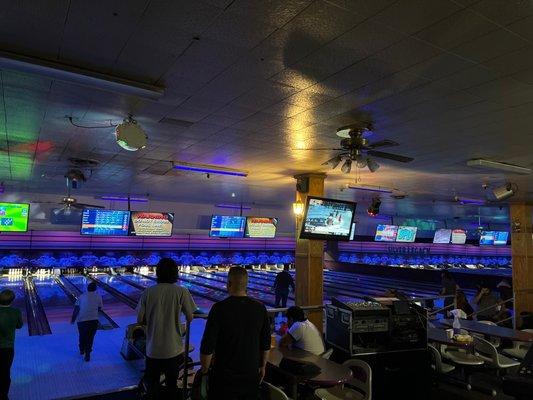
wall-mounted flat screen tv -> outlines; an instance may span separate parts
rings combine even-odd
[[[246,222],[246,217],[240,216],[233,216],[213,215],[211,220],[210,237],[231,238],[240,238],[244,237]]]
[[[415,242],[417,230],[417,227],[405,226],[399,226],[398,229],[396,238],[396,242],[412,243]]]
[[[300,234],[300,238],[305,239],[309,239],[346,241],[349,240],[355,215],[356,203],[354,202],[332,199],[310,196],[308,196]]]
[[[251,238],[275,238],[278,221],[278,218],[262,217],[247,217],[246,225],[245,236]]]
[[[442,244],[449,244],[451,239],[452,231],[451,229],[438,229],[437,231],[436,229],[434,236],[433,243]]]
[[[8,203],[0,202],[0,232],[25,232],[28,230],[29,210],[30,205],[25,203]]]
[[[392,242],[396,241],[396,239],[398,231],[398,226],[392,225],[388,225],[380,224],[378,225],[377,225],[375,237],[375,241]]]
[[[135,236],[169,237],[172,235],[172,230],[174,218],[174,213],[134,211],[135,212],[131,212],[130,225],[130,235]]]
[[[479,245],[505,245],[507,244],[509,232],[503,231],[483,231],[480,236]]]
[[[454,244],[458,244],[462,245],[466,243],[466,237],[467,239],[466,231],[463,229],[454,229],[452,230],[451,239],[451,243]]]
[[[84,209],[82,214],[81,231],[81,235],[114,236],[127,236],[129,229],[130,211],[96,209],[95,209]]]
[[[493,245],[494,243],[494,236],[495,232],[493,231],[483,231],[482,233],[481,231],[479,243],[481,245]]]
[[[508,241],[509,233],[510,232],[504,231],[495,231],[494,234],[494,245],[506,245]]]

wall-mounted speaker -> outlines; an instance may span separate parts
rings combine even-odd
[[[309,178],[307,177],[299,177],[297,178],[296,187],[297,191],[303,193],[307,193],[309,190]]]

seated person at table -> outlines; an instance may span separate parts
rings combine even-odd
[[[239,267],[233,267],[229,269],[227,285],[229,297],[213,305],[209,314],[201,343],[200,355],[201,359],[201,374],[209,374],[209,399],[231,400],[235,399],[244,400],[256,400],[259,395],[259,386],[264,377],[271,341],[270,321],[265,306],[261,303],[247,296],[248,275],[246,269]]]
[[[485,283],[482,283],[479,288],[477,294],[474,299],[478,311],[476,313],[478,321],[493,321],[495,315],[499,310],[498,306],[499,306],[497,297],[493,294],[489,285]]]
[[[288,347],[290,346],[304,350],[317,355],[324,353],[325,349],[321,333],[317,329],[314,324],[307,319],[303,310],[297,306],[292,306],[287,311],[287,316],[289,329],[286,335],[281,339],[280,344],[281,347]]]
[[[506,308],[511,309],[513,308],[513,302],[507,300],[511,300],[513,297],[513,290],[509,281],[507,278],[503,278],[498,284],[496,287],[498,292],[499,292],[500,298],[501,300],[506,302]]]
[[[473,319],[473,315],[472,315],[474,311],[470,304],[469,303],[463,291],[459,289],[455,292],[454,307],[456,310],[460,310],[464,312],[465,316],[466,319],[471,320]]]
[[[496,314],[492,317],[494,321],[495,322],[500,326],[511,328],[512,328],[512,322],[510,318],[511,318],[512,314],[510,310],[506,307],[506,303],[502,301],[500,301]]]

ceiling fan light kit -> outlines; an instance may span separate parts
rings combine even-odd
[[[346,174],[350,173],[352,165],[352,161],[349,157],[344,163],[341,168],[341,171]]]
[[[380,164],[374,158],[381,158],[399,162],[406,163],[413,161],[413,158],[409,157],[375,150],[376,148],[396,146],[399,144],[387,138],[370,144],[367,138],[368,134],[372,132],[373,126],[371,122],[366,121],[342,127],[336,130],[336,135],[342,138],[340,144],[340,148],[323,148],[295,149],[298,150],[330,150],[341,151],[336,156],[321,164],[329,166],[334,170],[342,160],[346,160],[340,170],[346,174],[351,172],[352,162],[353,160],[357,168],[368,168],[370,172],[375,172],[380,168]]]

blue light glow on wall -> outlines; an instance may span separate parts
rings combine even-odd
[[[511,257],[488,257],[484,256],[432,255],[391,255],[364,253],[346,252],[341,252],[338,257],[339,262],[366,264],[373,265],[399,265],[403,264],[416,265],[436,265],[445,263],[456,264],[481,264],[492,267],[493,266],[506,267],[510,265],[511,261]]]
[[[85,252],[61,252],[22,252],[14,254],[0,253],[0,268],[46,268],[105,267],[112,267],[156,265],[162,257],[169,257],[175,260],[179,265],[209,265],[232,264],[265,264],[294,263],[294,257],[293,252],[280,252],[250,251],[246,252],[236,251],[211,251],[191,252],[187,251],[167,252],[134,252],[129,254],[119,251]]]

